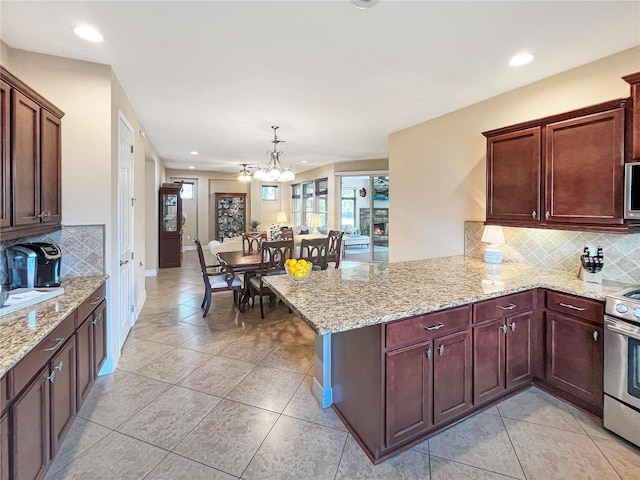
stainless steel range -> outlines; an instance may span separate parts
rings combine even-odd
[[[604,353],[604,404],[603,419],[605,427],[640,447],[640,287],[634,287],[606,297],[605,308]]]

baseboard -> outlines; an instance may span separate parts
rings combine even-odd
[[[328,408],[333,403],[332,392],[332,387],[323,387],[314,376],[312,386],[312,394],[317,401],[321,404],[322,408]]]
[[[145,277],[153,277],[157,276],[158,270],[159,269],[154,269],[152,270],[145,270]]]
[[[134,325],[137,320],[138,316],[139,316],[146,301],[146,290],[144,290],[142,295],[138,300],[136,307],[136,317],[134,321]]]

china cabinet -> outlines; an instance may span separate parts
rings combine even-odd
[[[215,193],[215,238],[220,241],[227,238],[241,235],[246,229],[246,194],[242,193]]]
[[[180,183],[165,183],[160,187],[159,195],[159,268],[181,266],[182,246],[182,206],[180,194],[182,186]]]

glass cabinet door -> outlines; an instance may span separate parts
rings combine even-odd
[[[177,216],[178,210],[178,194],[163,194],[162,199],[163,216],[162,227],[163,231],[168,232],[174,232],[178,231],[178,227],[179,225]]]

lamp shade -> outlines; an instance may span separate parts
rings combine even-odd
[[[483,242],[493,244],[504,244],[505,240],[503,230],[501,226],[492,225],[488,225],[484,227],[483,234],[481,240]]]
[[[281,211],[277,213],[276,222],[279,223],[285,223],[287,222],[287,218],[286,213]]]
[[[314,213],[313,214],[309,214],[309,226],[312,227],[318,227],[322,226],[322,218],[320,214]]]

